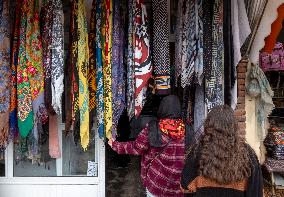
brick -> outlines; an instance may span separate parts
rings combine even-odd
[[[245,85],[245,79],[240,79],[236,82],[238,82],[238,86],[241,85]]]
[[[238,97],[244,97],[245,95],[245,91],[241,90],[242,91],[238,91]]]
[[[237,109],[245,109],[245,103],[239,103],[241,104],[237,104]]]
[[[246,128],[246,123],[244,122],[238,122],[239,131],[240,130],[245,130]]]
[[[240,123],[241,122],[245,122],[246,120],[246,116],[238,116],[236,117],[238,122]]]
[[[238,73],[237,78],[240,79],[245,79],[246,77],[246,73]]]
[[[246,90],[245,85],[238,85],[238,91],[245,91]]]
[[[245,59],[241,59],[241,61],[240,62],[244,64],[246,64],[250,61],[246,58]]]
[[[242,97],[238,97],[237,101],[238,105],[240,103],[245,103],[245,97],[244,96]]]
[[[245,129],[241,129],[243,130],[239,130],[239,134],[241,137],[241,138],[245,139],[246,131]]]
[[[237,67],[237,72],[240,73],[246,73],[247,72],[247,68],[242,66],[238,67],[240,66]]]
[[[238,116],[242,116],[246,114],[246,113],[245,109],[238,109],[235,111],[235,115]]]

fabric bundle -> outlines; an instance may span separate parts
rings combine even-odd
[[[1,0],[0,3],[1,8],[0,11],[0,152],[5,148],[8,142],[9,132],[9,123],[10,101],[10,65],[10,26],[9,3],[10,1],[6,0]]]
[[[152,0],[153,18],[153,60],[154,70],[156,89],[156,94],[166,95],[170,93],[171,84],[170,79],[171,69],[170,65],[169,42],[169,34],[168,9],[167,0]]]

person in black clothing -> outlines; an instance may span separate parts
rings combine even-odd
[[[234,111],[229,106],[223,105],[213,108],[212,110],[208,115],[204,125],[204,133],[197,142],[190,145],[187,154],[186,162],[182,173],[181,182],[181,187],[187,195],[185,196],[198,197],[263,197],[263,179],[260,165],[255,153],[250,146],[246,143],[244,139],[239,136],[237,120],[234,115]]]

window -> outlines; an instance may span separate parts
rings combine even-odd
[[[0,177],[4,177],[5,175],[5,152],[1,153],[0,151]]]

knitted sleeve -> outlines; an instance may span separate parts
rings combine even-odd
[[[135,141],[123,142],[114,141],[113,144],[112,149],[118,153],[119,154],[129,154],[138,155],[142,155],[149,149],[150,145],[149,146],[148,132],[148,128],[144,128],[138,136]]]

